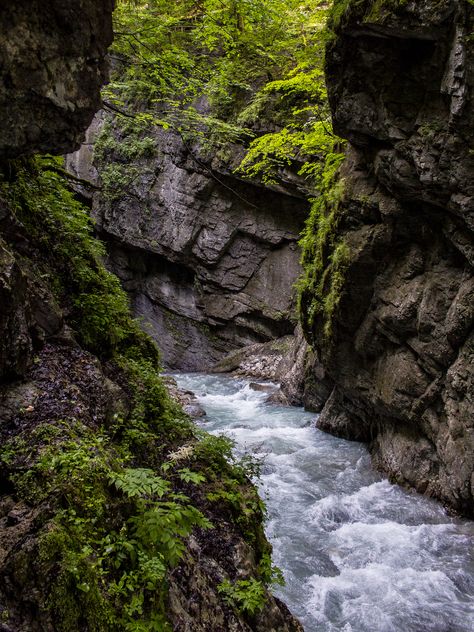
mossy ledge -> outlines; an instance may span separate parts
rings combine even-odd
[[[128,302],[117,280],[102,265],[103,246],[94,237],[88,210],[70,190],[59,160],[50,156],[4,163],[1,167],[2,279],[21,284],[28,299],[21,310],[8,306],[7,315],[13,322],[23,318],[25,361],[8,372],[9,383],[2,387],[1,457],[0,616],[6,630],[121,631],[210,630],[209,621],[215,621],[215,629],[264,630],[276,625],[279,630],[301,630],[284,606],[269,594],[268,588],[278,575],[271,566],[270,547],[263,533],[264,507],[249,479],[252,468],[233,459],[230,441],[201,434],[169,395],[159,372],[159,351],[129,314]]]

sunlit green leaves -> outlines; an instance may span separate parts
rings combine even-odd
[[[155,475],[152,469],[140,468],[128,468],[121,472],[112,476],[112,481],[116,488],[131,498],[139,496],[145,497],[158,496],[160,499],[164,494],[170,490],[170,483]]]
[[[172,3],[161,0],[146,2],[138,0],[132,3],[120,2],[115,14],[115,42],[112,50],[113,80],[103,93],[106,103],[132,111],[150,111],[157,125],[169,125],[181,133],[206,135],[209,129],[218,137],[222,133],[228,136],[230,129],[224,126],[232,124],[229,118],[235,118],[262,86],[276,79],[275,89],[285,89],[277,85],[279,80],[287,81],[286,74],[299,65],[307,63],[318,66],[322,57],[322,32],[328,5],[322,0],[243,0],[182,0]],[[232,135],[237,138],[242,134],[234,128]],[[312,78],[308,75],[308,90]],[[195,109],[197,100],[201,105]]]

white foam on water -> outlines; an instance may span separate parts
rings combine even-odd
[[[314,426],[315,416],[300,409],[266,404],[267,393],[251,389],[246,381],[217,375],[188,374],[175,376],[182,387],[194,391],[208,416],[203,426],[213,433],[224,432],[235,440],[238,452],[249,451],[263,459],[262,475],[258,485],[268,509],[267,534],[273,545],[275,561],[285,573],[286,586],[276,592],[304,624],[306,632],[474,632],[474,523],[464,520],[450,518],[438,503],[390,484],[371,469],[369,456],[363,445],[342,440],[320,432]]]
[[[312,591],[308,605],[308,611],[318,613],[317,617],[320,623],[325,623],[329,629],[338,629],[347,624],[360,631],[409,632],[464,630],[473,630],[474,614],[473,604],[461,601],[456,587],[452,580],[439,570],[418,571],[409,567],[397,568],[383,564],[367,563],[364,567],[343,569],[339,575],[332,577],[312,576],[309,581]]]

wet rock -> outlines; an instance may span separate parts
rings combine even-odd
[[[302,632],[303,628],[291,614],[286,606],[274,596],[269,599],[262,610],[250,618],[237,614],[232,607],[224,603],[217,590],[217,585],[228,576],[229,567],[227,562],[208,549],[208,543],[204,539],[191,537],[188,546],[190,557],[176,569],[170,586],[169,601],[170,618],[175,632],[253,632]],[[219,531],[219,548],[226,551],[225,557],[234,556],[234,568],[239,570],[234,580],[245,579],[255,566],[251,550],[244,540],[234,532],[232,525],[223,523]]]
[[[352,142],[342,174],[345,179],[345,196],[340,209],[337,238],[343,238],[350,248],[351,257],[330,340],[325,340],[320,322],[305,331],[319,359],[314,371],[314,390],[325,405],[318,423],[324,429],[348,438],[370,440],[374,463],[394,480],[435,496],[471,516],[474,512],[472,478],[474,467],[474,446],[472,392],[474,358],[471,333],[474,322],[473,277],[474,158],[470,149],[474,141],[474,102],[473,43],[465,34],[473,31],[474,9],[468,2],[424,0],[420,2],[390,3],[351,2],[342,18],[327,52],[328,88],[336,132]]]
[[[191,391],[185,390],[178,387],[176,380],[170,376],[166,376],[164,379],[167,385],[168,390],[171,396],[182,406],[184,411],[193,419],[202,419],[206,414],[205,410],[199,403],[195,393]]]
[[[367,442],[371,440],[371,425],[366,422],[364,416],[359,417],[350,402],[344,400],[344,396],[335,387],[325,403],[321,415],[317,418],[316,426],[320,429],[336,435],[339,437],[347,439]]]
[[[231,352],[211,369],[215,372],[227,372],[248,377],[271,381],[279,383],[280,389],[268,398],[268,402],[282,405],[303,406],[309,411],[320,412],[333,389],[334,384],[325,371],[323,366],[304,338],[302,329],[299,324],[295,330],[293,336],[288,336],[266,343],[253,345]]]
[[[255,391],[260,392],[265,392],[270,393],[275,390],[275,386],[268,384],[264,384],[252,382],[249,383],[249,388]]]
[[[302,405],[304,403],[304,395],[308,364],[311,360],[312,353],[304,338],[301,326],[299,325],[295,328],[294,339],[289,346],[287,351],[283,357],[279,367],[281,387],[283,399],[292,405]]]
[[[290,402],[287,397],[280,388],[269,395],[269,396],[266,400],[267,403],[283,406],[291,406]]]

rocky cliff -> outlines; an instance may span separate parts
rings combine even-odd
[[[5,3],[0,14],[0,30],[3,38],[0,54],[0,110],[2,114],[2,128],[0,136],[0,157],[12,157],[40,152],[65,152],[77,147],[82,142],[85,129],[100,106],[99,91],[106,77],[107,69],[105,54],[112,40],[112,24],[110,18],[114,0],[71,2],[53,0],[47,3],[36,0],[20,0],[14,3]]]
[[[105,55],[112,38],[111,14],[113,5],[112,0],[99,4],[92,1],[83,3],[53,2],[46,7],[32,0],[25,0],[3,8],[0,17],[0,29],[4,43],[0,55],[0,111],[3,123],[0,133],[0,158],[5,159],[40,152],[58,152],[78,147],[84,138],[84,131],[91,121],[100,103],[99,91],[106,77]],[[0,288],[2,310],[0,316],[2,339],[0,346],[0,379],[22,376],[32,360],[36,346],[46,333],[50,335],[58,332],[62,325],[62,320],[42,283],[38,279],[33,280],[4,240],[22,241],[15,219],[3,195],[0,204],[2,270]],[[14,169],[4,165],[8,177],[14,178]]]
[[[183,142],[177,133],[156,129],[148,137],[150,144],[145,155],[133,156],[125,185],[110,192],[96,192],[93,197],[93,213],[100,236],[108,245],[108,267],[118,275],[131,298],[135,314],[141,318],[147,331],[158,341],[166,366],[173,369],[198,370],[209,368],[229,350],[283,336],[293,331],[295,306],[293,285],[300,272],[297,242],[308,209],[304,194],[293,187],[266,187],[258,183],[243,182],[231,172],[238,163],[239,148],[231,146],[227,161],[213,159]],[[112,164],[124,165],[123,145],[131,138],[124,130],[119,117],[101,116],[90,130],[91,139],[99,135],[95,160],[88,143],[68,159],[68,168],[80,178],[97,180]]]
[[[333,214],[333,234],[324,246],[325,284],[337,273],[334,255],[337,244],[348,252],[348,261],[338,279],[340,291],[329,327],[314,305],[314,293],[307,287],[301,298],[305,334],[319,355],[318,376],[313,372],[313,392],[322,394],[324,404],[318,426],[341,436],[369,441],[374,463],[393,480],[439,498],[469,516],[474,513],[473,336],[474,308],[474,185],[474,42],[472,36],[474,9],[471,2],[454,0],[405,2],[339,1],[335,2],[332,23],[333,35],[327,49],[327,79],[335,131],[351,143],[341,177],[344,189]]]
[[[90,0],[41,3],[32,0],[1,8],[0,114],[4,123],[0,131],[0,567],[0,628],[6,632],[149,629],[206,632],[213,630],[300,632],[301,626],[267,589],[274,576],[264,532],[262,504],[242,465],[232,464],[231,446],[223,439],[199,438],[192,423],[169,395],[159,374],[159,351],[130,317],[127,298],[103,263],[104,247],[94,238],[88,208],[78,201],[60,158],[29,156],[40,150],[55,153],[76,149],[99,104],[99,88],[105,77],[105,52],[111,38],[111,3]]]

